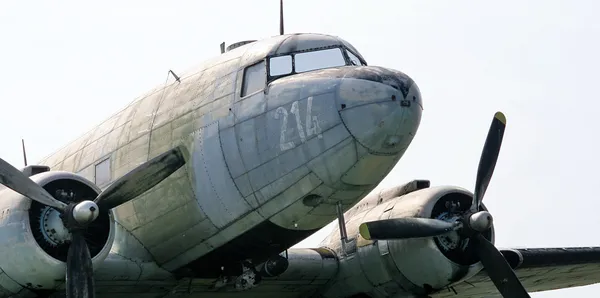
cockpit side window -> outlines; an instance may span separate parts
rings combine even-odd
[[[345,52],[347,53],[351,63],[356,66],[365,66],[366,64],[361,61],[357,56],[350,51],[349,50]]]
[[[295,69],[296,73],[304,72],[321,69],[334,67],[345,66],[346,64],[341,48],[333,48],[329,49],[316,51],[304,52],[295,54]]]
[[[264,89],[266,82],[266,72],[265,61],[260,62],[255,64],[247,67],[244,72],[244,76],[242,86],[241,95],[239,96],[243,97],[256,92],[260,90]]]

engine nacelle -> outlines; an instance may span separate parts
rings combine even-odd
[[[472,277],[483,268],[467,239],[463,239],[456,233],[450,233],[442,236],[401,240],[366,240],[360,236],[346,245],[347,254],[352,254],[354,249],[357,255],[353,258],[341,257],[340,271],[349,271],[339,275],[353,276],[351,281],[333,285],[329,293],[341,293],[352,295],[359,293],[384,293],[389,296],[398,295],[399,291],[406,294],[425,295]],[[422,189],[380,203],[374,208],[358,213],[351,217],[347,223],[348,234],[352,239],[358,234],[359,223],[383,219],[409,217],[418,217],[435,218],[452,221],[468,210],[471,205],[473,194],[465,189],[449,186],[441,186]],[[493,227],[482,235],[493,243],[494,239]],[[328,246],[340,251],[344,249],[338,245],[339,239]],[[350,283],[355,286],[351,289],[343,285]],[[338,239],[333,231],[331,239]]]
[[[54,209],[32,200],[6,188],[1,188],[0,193],[0,268],[10,278],[0,278],[0,286],[13,291],[18,289],[19,285],[31,289],[53,289],[60,285],[64,282],[66,267],[65,263],[69,245],[70,235],[63,225],[58,212]],[[59,192],[63,195],[54,197],[64,202],[71,201],[93,200],[100,191],[93,183],[81,176],[68,172],[60,172],[54,171],[39,174],[29,177],[53,195]],[[88,228],[88,232],[84,236],[88,245],[92,259],[93,267],[97,268],[109,254],[115,236],[115,226],[112,212],[103,212]]]
[[[403,276],[413,284],[426,290],[441,289],[449,285],[473,276],[483,268],[474,252],[470,248],[468,240],[461,240],[457,232],[446,235],[435,237],[388,241],[383,241],[379,245],[380,250],[388,250],[397,267]],[[473,194],[465,189],[454,187],[434,187],[414,192],[406,195],[396,202],[392,210],[387,215],[383,213],[381,218],[417,217],[436,218],[446,220],[458,219],[471,205]],[[495,241],[493,227],[483,235],[491,242]]]

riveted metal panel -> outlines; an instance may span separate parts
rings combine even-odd
[[[218,121],[208,126],[200,129],[195,132],[195,143],[191,160],[194,171],[194,188],[199,206],[206,214],[213,224],[219,228],[224,227],[231,222],[252,209],[238,191],[230,174],[227,170],[219,136]]]

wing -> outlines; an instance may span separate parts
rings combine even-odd
[[[96,298],[121,298],[180,297],[194,296],[203,297],[244,298],[262,297],[269,298],[294,298],[311,297],[336,275],[338,268],[337,259],[333,253],[324,249],[314,249],[294,248],[288,250],[283,267],[279,264],[272,263],[265,274],[264,267],[259,266],[258,270],[263,276],[281,270],[285,272],[275,277],[264,277],[256,287],[245,289],[235,286],[240,284],[240,279],[236,278],[219,279],[187,278],[179,279],[157,266],[154,262],[150,261],[145,262],[132,260],[112,252],[103,263],[95,272]],[[65,297],[64,286],[49,297]],[[244,276],[247,282],[255,279],[251,276]]]
[[[536,292],[588,285],[600,282],[600,247],[583,247],[579,248],[543,248],[500,250],[516,272],[516,273],[528,292]],[[459,297],[463,298],[500,297],[496,289],[484,270],[468,280],[454,286],[455,294],[451,289],[432,295],[434,297]]]

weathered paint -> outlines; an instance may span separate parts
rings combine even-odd
[[[206,268],[195,264],[209,264],[211,269],[234,264],[249,258],[259,262],[297,243],[335,218],[334,205],[341,200],[346,211],[377,185],[401,157],[415,134],[420,121],[421,104],[403,105],[398,101],[406,99],[405,90],[411,90],[420,99],[416,86],[409,77],[402,73],[378,67],[348,66],[312,71],[281,78],[268,83],[263,90],[240,97],[245,68],[263,60],[269,55],[333,46],[343,46],[360,55],[350,44],[336,37],[317,34],[295,34],[275,37],[242,46],[206,62],[180,76],[180,81],[159,87],[136,100],[94,129],[40,162],[51,167],[52,171],[63,170],[77,173],[94,183],[96,164],[108,165],[111,177],[97,185],[102,189],[137,166],[177,146],[181,146],[186,165],[148,192],[114,209],[116,235],[112,251],[125,259],[154,262],[167,271],[197,275]],[[313,204],[306,205],[303,199],[308,196],[320,196]],[[207,275],[212,276],[220,272],[208,270]],[[386,123],[377,122],[377,117],[384,117]],[[208,259],[223,261],[211,264]],[[388,137],[397,141],[385,143]]]

